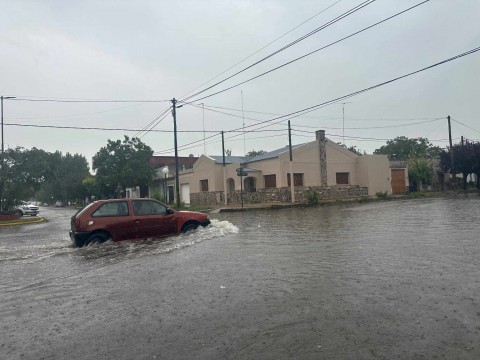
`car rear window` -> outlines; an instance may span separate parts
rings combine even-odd
[[[83,207],[78,209],[74,215],[75,216],[76,216],[83,212],[92,206],[95,203],[92,203],[94,202],[90,203]]]
[[[124,202],[118,202],[106,203],[99,207],[92,215],[92,217],[105,217],[124,216],[128,216],[129,214],[128,206],[126,201]]]

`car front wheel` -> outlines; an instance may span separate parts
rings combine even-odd
[[[182,229],[182,233],[187,233],[196,230],[199,225],[200,224],[194,223],[188,223],[184,225]]]

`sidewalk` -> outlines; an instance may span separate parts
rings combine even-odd
[[[219,205],[214,209],[209,212],[215,213],[226,212],[236,212],[256,210],[272,209],[295,208],[306,207],[310,205],[302,203],[283,203],[279,202],[277,203],[263,203],[247,204],[243,204],[243,208],[241,204],[229,205]]]

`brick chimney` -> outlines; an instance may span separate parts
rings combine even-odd
[[[321,140],[321,141],[325,140],[325,130],[317,130],[316,133],[316,138],[317,140]]]

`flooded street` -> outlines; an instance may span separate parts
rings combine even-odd
[[[70,209],[41,208],[41,212],[50,222],[18,227],[0,227],[0,359],[464,359],[480,359],[480,196],[472,194],[466,197],[396,201],[326,207],[210,214],[212,225],[191,234],[167,239],[102,244],[80,249],[73,247],[68,237]]]

